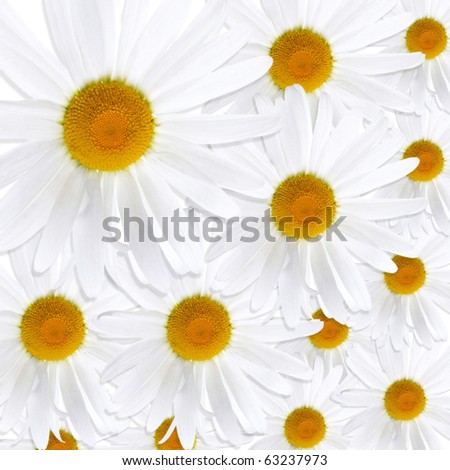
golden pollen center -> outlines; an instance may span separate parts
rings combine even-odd
[[[335,200],[334,193],[330,186],[323,180],[311,174],[298,174],[288,178],[277,187],[272,198],[271,207],[271,215],[275,218],[275,222],[279,230],[289,237],[301,239],[308,239],[316,237],[327,229],[334,221],[337,205]]]
[[[279,88],[284,89],[289,86],[296,84],[301,85],[306,92],[310,93],[320,87],[330,78],[333,68],[334,61],[330,46],[324,37],[310,29],[302,28],[297,28],[286,31],[275,40],[271,48],[270,52],[273,62],[270,72],[271,77],[273,81]]]
[[[23,315],[20,327],[21,331],[21,340],[26,350],[37,359],[47,361],[56,361],[63,360],[74,353],[83,343],[86,331],[83,315],[77,305],[61,296],[49,296],[38,299],[28,307]]]
[[[231,337],[232,326],[230,322],[229,314],[223,305],[209,297],[200,295],[186,298],[180,302],[172,309],[166,325],[168,342],[175,353],[186,360],[202,361],[211,359],[223,351],[228,344]]]
[[[391,384],[385,393],[384,400],[385,409],[391,418],[398,420],[411,420],[417,417],[424,411],[426,404],[426,395],[421,385],[409,379],[402,379]]]
[[[447,33],[445,27],[439,22],[432,18],[421,18],[414,22],[408,29],[406,35],[406,47],[409,52],[421,52],[425,55],[427,60],[436,58],[438,56],[447,48]]]
[[[60,434],[61,440],[59,440],[51,431],[49,435],[49,440],[47,446],[45,450],[78,450],[77,442],[73,436],[69,433],[63,430],[60,430]]]
[[[336,348],[346,341],[349,333],[349,326],[342,324],[331,318],[326,317],[322,310],[319,310],[311,316],[316,319],[323,321],[324,323],[322,330],[308,337],[312,344],[318,348],[325,349],[332,349]]]
[[[414,157],[419,158],[420,162],[416,169],[411,172],[408,176],[411,180],[422,182],[427,182],[432,180],[436,177],[443,171],[445,160],[441,148],[432,142],[427,140],[421,140],[413,143],[405,150],[403,158],[410,158]]]
[[[155,432],[154,437],[154,442],[156,449],[161,450],[185,450],[182,445],[179,438],[176,427],[169,437],[164,443],[160,443],[166,434],[173,421],[173,418],[168,418],[162,422],[158,428]]]
[[[424,285],[426,278],[426,271],[423,262],[418,258],[408,258],[398,255],[393,257],[393,261],[397,266],[398,270],[394,273],[384,273],[385,282],[389,290],[396,294],[407,295],[412,294],[420,289]]]
[[[88,169],[104,171],[118,171],[126,168],[140,159],[151,146],[155,129],[155,124],[150,104],[142,93],[120,80],[103,80],[96,82],[90,83],[75,94],[67,106],[63,121],[64,138],[66,146],[73,159]]]
[[[309,407],[302,407],[296,409],[290,413],[285,422],[284,429],[285,436],[290,445],[297,448],[312,448],[321,442],[325,436],[326,432],[326,425],[325,420],[322,414],[314,409]]]

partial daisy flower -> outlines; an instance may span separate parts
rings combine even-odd
[[[328,318],[320,308],[317,308],[310,313],[310,320],[320,320],[323,326],[320,331],[307,337],[297,338],[279,344],[280,349],[292,355],[298,355],[305,356],[310,364],[314,364],[317,357],[322,357],[327,371],[339,365],[344,366],[348,352],[354,345],[358,345],[370,352],[373,350],[374,344],[369,335],[363,331],[361,325],[365,319],[365,315],[361,315],[349,314],[346,323],[341,323],[333,318]]]
[[[431,94],[435,95],[440,106],[445,110],[450,109],[450,94],[449,90],[450,78],[450,51],[448,47],[448,38],[450,34],[450,6],[446,0],[401,0],[398,5],[400,17],[408,14],[412,16],[406,28],[406,32],[390,37],[382,42],[388,47],[382,52],[390,54],[407,53],[415,54],[419,52],[424,54],[425,60],[422,66],[409,70],[403,70],[399,82],[399,88],[403,90],[409,90],[418,112],[423,112]]]
[[[2,440],[0,444],[0,449],[9,450],[86,450],[94,448],[87,445],[78,439],[77,439],[64,427],[60,428],[56,427],[54,429],[59,431],[55,434],[51,430],[48,436],[48,441],[46,447],[42,449],[37,449],[35,444],[30,436],[21,436],[21,438],[14,440],[12,439]]]
[[[400,181],[384,188],[380,191],[380,195],[395,197],[425,197],[428,201],[428,211],[390,222],[392,227],[398,226],[398,230],[404,233],[409,232],[415,239],[425,232],[431,229],[429,220],[430,215],[436,229],[449,236],[450,232],[450,170],[448,161],[450,157],[450,127],[447,114],[432,105],[431,109],[426,108],[421,116],[413,115],[397,114],[397,120],[399,127],[403,134],[403,144],[397,157],[404,159],[414,157],[419,158],[420,162],[417,168]]]
[[[327,317],[346,324],[349,315],[345,303],[352,311],[369,310],[372,304],[368,289],[358,266],[359,261],[367,263],[379,271],[395,272],[397,267],[387,252],[409,253],[411,246],[398,235],[378,225],[375,221],[389,219],[423,211],[427,202],[423,199],[377,199],[368,195],[371,191],[405,176],[415,169],[420,160],[412,158],[389,164],[385,164],[398,150],[398,139],[387,137],[388,121],[382,115],[365,130],[362,115],[357,111],[351,111],[333,128],[332,105],[327,94],[320,98],[317,116],[311,111],[304,90],[298,86],[287,88],[285,100],[278,100],[275,106],[284,117],[284,127],[280,133],[264,140],[266,155],[255,146],[235,150],[241,158],[253,163],[255,171],[264,176],[266,183],[264,192],[258,199],[249,197],[241,202],[244,216],[253,217],[254,229],[258,236],[249,244],[243,240],[241,227],[234,226],[234,243],[216,243],[208,253],[209,260],[229,251],[218,273],[218,282],[225,283],[224,294],[233,294],[254,283],[252,307],[255,311],[263,306],[274,288],[278,286],[282,313],[289,326],[294,326],[309,303],[311,290],[318,292],[319,306]],[[271,111],[272,105],[259,98],[258,104],[262,112]],[[311,314],[307,309],[302,315]]]
[[[334,398],[345,406],[362,409],[358,414],[350,419],[343,429],[344,434],[351,434],[355,436],[351,443],[353,447],[363,449],[432,449],[440,447],[440,434],[450,440],[450,363],[448,359],[449,352],[441,347],[431,350],[426,350],[415,345],[411,348],[405,348],[397,353],[388,345],[378,350],[378,355],[370,355],[358,347],[353,350],[347,363],[351,370],[360,381],[359,386],[341,390]]]
[[[174,277],[166,296],[158,297],[147,288],[146,308],[135,312],[117,313],[100,317],[96,324],[106,337],[133,340],[132,344],[107,366],[103,375],[104,382],[113,380],[118,387],[113,395],[118,417],[132,417],[151,404],[146,423],[147,430],[152,434],[167,417],[174,417],[167,435],[176,428],[182,445],[186,450],[194,447],[196,434],[201,430],[204,417],[211,414],[219,434],[232,444],[240,444],[242,433],[264,432],[265,425],[263,409],[258,396],[259,390],[264,388],[275,394],[287,395],[292,391],[284,375],[308,379],[312,377],[311,369],[302,361],[276,349],[272,344],[288,338],[312,334],[320,329],[320,322],[304,322],[292,331],[288,331],[280,321],[264,322],[267,312],[262,312],[262,320],[249,312],[250,295],[247,291],[236,296],[226,297],[210,288],[216,272],[214,265],[208,264],[201,277],[192,276]],[[142,289],[138,289],[137,296],[142,296]]]
[[[274,407],[271,416],[267,418],[268,424],[267,435],[253,444],[252,449],[276,450],[290,450],[303,449],[313,450],[336,449],[344,449],[348,447],[349,440],[343,437],[341,432],[344,419],[349,414],[329,398],[339,385],[343,374],[343,366],[337,366],[326,374],[323,361],[320,357],[315,359],[314,366],[314,375],[311,384],[292,379],[293,394],[288,399],[278,401],[278,411]]]
[[[245,57],[264,57],[273,59],[273,64],[267,74],[237,94],[240,109],[248,109],[255,94],[260,92],[276,98],[289,86],[298,84],[312,97],[327,93],[330,97],[335,111],[342,113],[345,108],[363,107],[368,114],[376,113],[380,105],[392,109],[412,111],[410,97],[386,85],[377,77],[394,72],[415,69],[424,62],[423,53],[372,53],[371,46],[383,39],[404,31],[413,19],[412,14],[403,14],[381,21],[396,5],[396,0],[369,2],[362,0],[348,0],[332,2],[325,0],[309,0],[301,2],[270,0],[261,0],[262,10],[246,0],[232,0],[230,4],[235,15],[237,24],[253,25],[253,40],[244,50]]]
[[[131,426],[122,432],[113,436],[105,440],[105,448],[111,449],[134,450],[186,450],[182,445],[176,427],[172,426],[174,418],[168,417],[162,421],[154,432],[150,432],[146,429],[145,425],[148,409],[141,413],[143,422],[141,426]],[[214,439],[215,443],[214,447],[207,444],[201,436],[197,434],[194,441],[193,450],[211,450],[227,446],[223,442],[219,444],[217,438]],[[208,435],[214,434],[210,429]]]
[[[448,338],[447,327],[443,318],[450,310],[450,306],[448,294],[448,284],[450,280],[450,243],[448,239],[439,235],[421,237],[414,249],[414,256],[408,255],[394,255],[392,260],[398,268],[396,272],[376,272],[372,270],[367,270],[366,277],[369,289],[374,300],[373,306],[367,317],[367,324],[373,323],[372,338],[381,340],[389,338],[396,350],[402,349],[405,345],[410,343],[409,339],[412,332],[418,342],[428,348],[432,346],[434,341],[444,341]]]
[[[116,308],[127,309],[130,303],[110,287],[104,289],[102,294],[95,302],[89,301],[81,294],[71,267],[56,265],[41,275],[34,275],[31,266],[36,243],[29,244],[11,253],[11,260],[16,278],[2,272],[0,276],[0,325],[0,401],[4,406],[0,422],[0,432],[5,432],[20,425],[25,431],[29,431],[35,447],[45,449],[52,435],[59,439],[62,418],[67,426],[66,431],[91,446],[107,433],[117,430],[120,424],[105,412],[111,397],[100,381],[100,375],[107,361],[117,353],[118,346],[98,339],[92,321],[100,314]]]
[[[260,57],[221,67],[247,43],[250,34],[239,27],[219,34],[225,23],[226,3],[220,0],[210,1],[189,24],[185,24],[192,2],[188,0],[164,0],[150,17],[148,0],[127,0],[121,13],[116,11],[116,3],[104,0],[44,0],[49,31],[58,57],[49,52],[4,1],[0,11],[0,56],[3,73],[28,97],[20,101],[0,103],[0,139],[24,141],[0,157],[1,185],[13,184],[0,203],[0,249],[7,250],[18,246],[40,231],[41,236],[34,266],[40,273],[52,264],[72,236],[80,280],[86,293],[92,297],[101,290],[105,261],[101,220],[129,209],[132,216],[144,219],[151,215],[158,226],[163,216],[171,216],[186,198],[206,211],[225,217],[235,215],[237,210],[221,188],[235,189],[259,185],[241,165],[230,163],[198,145],[232,142],[275,132],[279,125],[275,116],[214,116],[198,114],[195,109],[207,101],[237,90],[261,77],[271,66],[271,58]],[[140,244],[133,230],[129,243],[142,267],[152,265],[154,286],[163,292],[169,285],[162,245],[150,242],[146,236]],[[187,243],[170,245],[177,258],[172,267],[185,264],[188,270],[198,270]],[[117,13],[121,14],[120,35],[116,30]]]

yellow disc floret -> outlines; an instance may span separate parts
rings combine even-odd
[[[443,152],[439,146],[428,140],[420,140],[411,144],[404,152],[403,159],[415,157],[420,160],[419,164],[416,169],[407,176],[412,180],[419,182],[429,182],[438,176],[443,170],[445,161]]]
[[[312,344],[318,348],[323,349],[332,349],[336,348],[346,341],[349,333],[349,326],[342,324],[331,318],[326,317],[322,310],[319,310],[311,316],[315,319],[323,321],[324,323],[322,330],[308,337]]]
[[[384,273],[385,282],[389,290],[396,294],[405,295],[410,295],[417,291],[424,285],[426,278],[426,271],[423,262],[418,258],[409,258],[397,255],[392,258],[398,269],[395,273]]]
[[[406,47],[409,52],[421,52],[425,55],[427,60],[436,58],[438,56],[446,49],[448,39],[445,27],[438,21],[432,18],[426,17],[416,20],[408,29],[406,35]]]
[[[63,360],[74,353],[83,343],[86,331],[83,315],[77,305],[61,296],[49,296],[37,299],[28,307],[23,315],[20,327],[21,331],[21,340],[27,352],[37,359],[47,361],[56,361]]]
[[[61,440],[59,440],[51,431],[49,435],[49,440],[47,446],[45,450],[78,450],[78,445],[76,439],[69,433],[61,429],[59,432]]]
[[[337,206],[333,190],[325,181],[311,174],[298,174],[288,178],[277,187],[272,198],[271,207],[272,208],[271,215],[275,218],[275,222],[279,230],[287,236],[302,239],[308,239],[316,237],[323,232],[333,223]]]
[[[276,86],[282,89],[295,84],[301,85],[308,94],[319,88],[330,78],[333,68],[334,61],[330,45],[324,37],[310,29],[304,28],[296,28],[285,32],[276,39],[271,48],[270,52],[273,62],[270,72],[271,77]]]
[[[232,328],[228,312],[221,303],[207,296],[197,295],[183,299],[172,309],[167,322],[167,339],[173,351],[182,358],[188,360],[203,361],[211,359],[223,351],[228,344],[231,337]]]
[[[384,400],[385,409],[389,416],[396,420],[400,420],[405,421],[414,419],[424,411],[426,404],[426,395],[421,385],[409,379],[402,379],[391,384],[385,393]]]
[[[64,140],[70,155],[81,165],[91,170],[110,171],[118,171],[126,168],[140,159],[150,147],[154,136],[155,124],[150,104],[142,93],[120,80],[104,80],[89,84],[77,92],[67,106],[63,120]]]
[[[154,440],[155,448],[159,450],[185,450],[182,445],[179,438],[176,428],[173,431],[169,437],[165,442],[161,443],[160,442],[165,436],[173,421],[173,418],[169,418],[164,420],[155,432],[154,436]],[[194,445],[195,448],[195,442]]]
[[[302,407],[296,409],[289,414],[284,425],[284,431],[285,437],[289,444],[296,448],[310,448],[314,447],[324,439],[326,432],[326,423],[322,414],[318,411],[309,407]]]

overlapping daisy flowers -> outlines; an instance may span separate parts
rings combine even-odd
[[[285,450],[300,449],[430,449],[448,445],[450,437],[450,351],[447,347],[450,275],[450,6],[446,0],[207,0],[197,11],[190,0],[123,0],[42,0],[52,48],[43,44],[11,4],[0,2],[0,67],[4,78],[22,97],[0,103],[0,137],[5,147],[0,159],[0,248],[4,254],[0,279],[0,447],[8,449],[199,449],[244,448]],[[142,235],[144,221],[160,232],[175,215],[195,214],[197,228],[207,220],[224,231],[213,240],[191,236],[191,221],[161,241]]]

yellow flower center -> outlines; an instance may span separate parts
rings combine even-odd
[[[156,449],[161,450],[185,450],[182,445],[179,438],[176,427],[169,437],[164,443],[160,443],[166,434],[173,421],[173,418],[169,418],[164,420],[155,432],[154,437],[154,441]],[[194,445],[195,448],[195,442]]]
[[[272,215],[279,230],[287,236],[302,239],[314,238],[323,232],[333,223],[337,206],[333,191],[329,185],[321,179],[311,174],[298,174],[288,178],[279,185],[276,189],[271,201]]]
[[[141,92],[120,80],[103,80],[96,82],[90,83],[75,94],[67,106],[63,121],[64,137],[65,143],[73,159],[88,169],[104,171],[118,171],[126,168],[140,159],[150,147],[154,136],[155,124],[150,104]]]
[[[27,352],[37,359],[47,361],[57,361],[65,359],[76,351],[83,343],[86,331],[83,315],[77,305],[61,296],[49,296],[38,299],[29,306],[23,315],[20,327],[21,331],[21,340]]]
[[[404,421],[413,419],[420,415],[424,410],[426,405],[426,395],[421,385],[409,379],[402,379],[391,384],[385,393],[384,400],[385,408],[389,416],[394,419]]]
[[[396,294],[405,295],[412,294],[420,289],[424,285],[426,278],[426,273],[424,263],[418,258],[408,258],[398,255],[393,257],[393,261],[397,266],[398,270],[394,273],[384,273],[385,282],[389,290]]]
[[[322,310],[319,310],[311,316],[316,319],[323,321],[324,323],[322,330],[308,337],[312,344],[318,348],[325,349],[332,349],[336,348],[346,341],[349,333],[349,326],[342,324],[331,318],[326,317]]]
[[[60,434],[61,440],[57,439],[57,437],[51,431],[49,435],[49,440],[47,446],[45,450],[78,450],[77,442],[73,436],[69,433],[63,430],[60,430]]]
[[[403,158],[410,158],[414,157],[419,158],[420,162],[416,169],[411,172],[408,176],[410,179],[419,182],[427,182],[432,180],[440,174],[444,167],[444,156],[441,148],[432,142],[427,140],[420,140],[413,143],[405,150]]]
[[[186,298],[180,302],[172,309],[167,322],[167,339],[173,351],[182,358],[188,360],[203,361],[211,359],[223,351],[228,344],[231,337],[232,326],[230,322],[229,314],[223,305],[210,297],[199,295]]]
[[[438,21],[432,18],[425,17],[417,20],[408,29],[406,35],[406,46],[409,52],[421,52],[425,55],[427,60],[436,58],[438,56],[447,48],[447,33],[445,27]]]
[[[301,85],[306,92],[310,93],[320,87],[330,78],[333,68],[334,61],[330,46],[324,37],[310,29],[302,28],[296,28],[291,30],[286,31],[275,40],[271,48],[270,52],[273,62],[270,72],[271,77],[276,86],[284,90],[287,87],[296,84]]]
[[[284,429],[285,436],[290,445],[297,448],[312,448],[321,442],[325,436],[326,432],[326,425],[325,420],[322,414],[314,409],[309,407],[302,407],[296,409],[290,413],[285,422]]]

